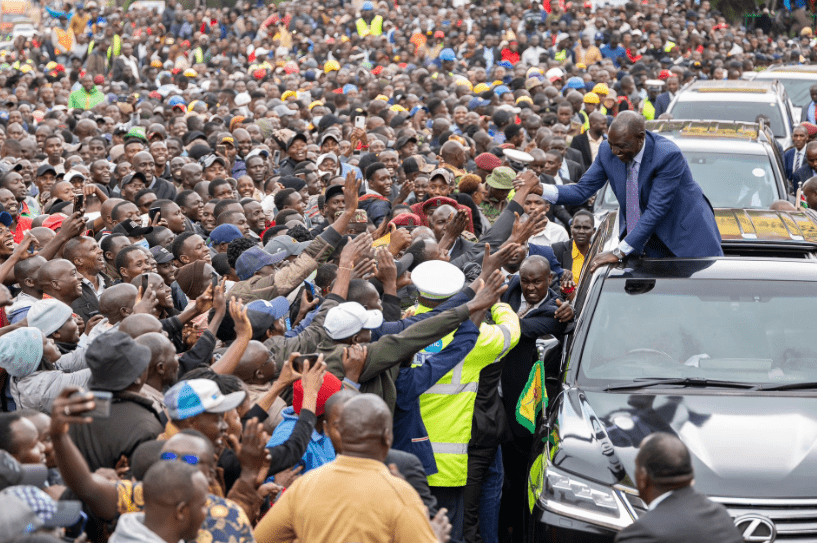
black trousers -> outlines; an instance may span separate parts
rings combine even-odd
[[[466,543],[481,543],[482,539],[479,533],[479,515],[482,485],[488,474],[489,469],[496,455],[497,447],[477,448],[469,447],[468,454],[468,474],[464,494],[464,514],[463,523],[464,539]]]

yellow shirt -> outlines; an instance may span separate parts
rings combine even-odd
[[[572,257],[573,261],[572,265],[573,281],[578,285],[581,272],[585,260],[585,256],[579,251],[577,246],[574,241],[572,244]]]
[[[373,543],[435,543],[437,539],[432,530],[419,495],[407,482],[392,475],[384,464],[376,460],[339,455],[335,460],[309,472],[295,481],[256,526],[254,533],[256,541],[267,543],[290,542],[296,540],[312,543],[336,543],[362,541]]]

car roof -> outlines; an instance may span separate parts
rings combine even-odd
[[[710,120],[659,120],[647,122],[647,129],[662,136],[672,139],[682,150],[719,151],[725,151],[731,154],[766,154],[761,142],[768,142],[773,138],[773,134],[761,132],[760,124],[746,122]],[[742,142],[739,147],[734,146],[737,141]]]
[[[778,83],[772,80],[720,80],[716,81],[706,80],[704,81],[695,81],[681,91],[676,98],[677,101],[691,101],[714,102],[726,101],[755,102],[768,102],[771,96],[777,98],[780,88]]]
[[[816,264],[813,260],[770,258],[743,258],[719,257],[717,258],[680,259],[675,258],[657,259],[644,259],[637,263],[628,262],[626,266],[617,266],[609,269],[607,279],[670,279],[689,278],[698,279],[804,281],[817,282]]]
[[[806,75],[813,75],[817,76],[817,65],[787,65],[783,66],[773,66],[764,71],[758,73],[756,77],[763,75],[764,78],[770,74],[777,74],[794,73]]]
[[[795,242],[803,242],[817,245],[817,215],[813,210],[792,211],[794,212],[752,209],[737,209],[719,208],[714,210],[716,222],[722,238],[723,242],[743,240],[778,243]]]

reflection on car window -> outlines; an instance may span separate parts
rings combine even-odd
[[[684,155],[689,164],[693,177],[699,184],[714,207],[757,208],[768,208],[777,197],[775,181],[770,162],[765,155],[727,155],[711,153],[698,153],[686,152]]]
[[[690,377],[739,381],[751,383],[792,383],[817,381],[817,350],[812,341],[814,308],[817,304],[817,284],[788,281],[658,279],[648,288],[632,289],[632,280],[610,279],[605,284],[603,293],[594,312],[580,363],[582,377],[590,384],[601,384],[639,378]]]
[[[743,122],[755,122],[760,114],[766,114],[770,120],[770,127],[775,137],[781,138],[786,136],[783,119],[777,102],[725,102],[721,101],[701,102],[682,101],[675,104],[671,112],[674,119],[725,120]]]

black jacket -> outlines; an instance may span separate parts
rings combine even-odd
[[[572,254],[573,242],[572,238],[566,241],[554,243],[551,246],[555,256],[560,263],[563,269],[568,271],[572,270],[573,260]]]
[[[565,161],[566,159],[572,180],[577,181],[586,170],[590,167],[591,163],[585,164],[583,155],[580,151],[569,146],[566,150]],[[577,167],[578,177],[573,180],[573,170],[571,168],[571,164]]]
[[[395,464],[401,474],[405,479],[418,493],[429,512],[429,516],[432,517],[437,513],[437,501],[430,491],[426,474],[421,462],[416,455],[396,449],[390,449],[384,462],[386,465]]]
[[[148,188],[156,194],[157,199],[163,199],[174,200],[177,193],[175,186],[165,179],[154,177],[153,186]]]
[[[89,469],[93,472],[100,468],[114,468],[122,455],[129,459],[137,447],[143,442],[155,439],[164,431],[159,415],[154,409],[152,401],[145,397],[131,392],[114,393],[110,411],[110,416],[106,418],[94,418],[89,425],[70,425],[69,434],[88,464]]]
[[[655,509],[647,512],[635,522],[617,534],[615,539],[616,543],[634,542],[643,543],[740,543],[744,540],[723,505],[715,503],[688,486],[677,490],[658,504]]]
[[[96,292],[92,286],[83,281],[81,284],[82,290],[81,296],[73,301],[71,305],[73,312],[80,316],[86,324],[92,316],[99,312],[99,301]],[[106,275],[100,274],[99,280],[103,281],[104,287],[107,288],[112,285],[112,281]]]

